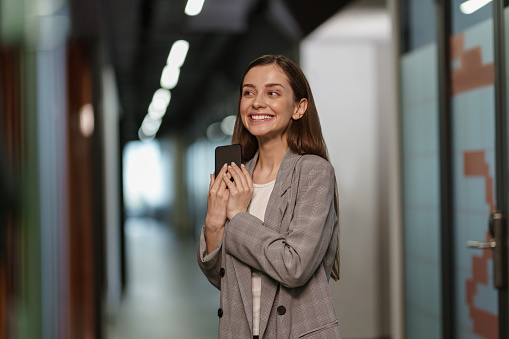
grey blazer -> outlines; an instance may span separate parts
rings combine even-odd
[[[239,213],[226,224],[223,237],[215,250],[207,256],[204,226],[201,232],[197,252],[199,266],[210,282],[221,291],[219,315],[219,338],[252,338],[252,306],[251,267],[262,272],[262,283],[259,338],[340,338],[339,327],[328,285],[336,250],[338,223],[333,202],[335,178],[333,166],[327,161],[315,155],[300,155],[288,150],[281,164],[272,193],[270,197],[263,222],[246,212]],[[245,166],[252,173],[258,157],[258,153]]]

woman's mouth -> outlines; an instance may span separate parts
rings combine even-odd
[[[256,121],[260,121],[272,119],[274,117],[273,115],[261,114],[252,114],[248,116],[251,118],[249,119]]]

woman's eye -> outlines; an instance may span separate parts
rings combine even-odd
[[[247,90],[243,92],[243,96],[249,96],[254,94],[252,93],[254,92],[250,91]]]
[[[268,95],[271,96],[275,96],[279,95],[279,93],[274,91],[272,91],[268,92]]]

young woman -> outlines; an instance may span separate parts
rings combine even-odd
[[[242,78],[237,116],[232,142],[242,144],[244,164],[225,164],[216,178],[211,175],[205,224],[201,232],[198,248],[198,262],[201,269],[211,283],[221,291],[219,318],[219,338],[341,338],[328,284],[329,278],[339,279],[338,234],[338,214],[337,191],[334,170],[328,159],[317,112],[309,85],[303,73],[295,63],[286,57],[268,55],[259,58],[250,63]]]

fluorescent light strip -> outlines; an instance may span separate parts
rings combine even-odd
[[[188,0],[188,1],[185,8],[185,14],[189,15],[190,16],[194,16],[198,15],[201,11],[204,3],[204,0]]]
[[[152,136],[156,134],[161,124],[161,119],[152,119],[151,117],[147,116],[146,116],[142,124],[141,129],[145,136]]]
[[[184,40],[177,40],[172,46],[167,60],[167,64],[171,66],[176,68],[180,68],[183,64],[187,55],[187,53],[189,49],[189,42],[188,42]]]
[[[172,89],[177,85],[179,78],[180,72],[180,68],[176,68],[169,66],[171,65],[166,65],[163,70],[161,77],[160,83],[161,87],[165,88],[166,89]]]
[[[166,110],[167,106],[167,102],[159,98],[155,98],[151,103],[149,106],[149,110],[151,106],[153,110],[158,111],[164,112]]]
[[[160,83],[162,88],[169,89],[173,89],[177,85],[179,78],[180,72],[180,68],[183,64],[187,55],[189,48],[189,43],[184,40],[178,40],[173,44],[171,49],[167,60],[167,64],[164,68],[162,72],[161,79]]]
[[[148,111],[148,116],[153,119],[162,119],[166,112],[166,106],[162,107],[158,107],[156,103],[154,102],[150,104]]]
[[[140,127],[138,131],[138,136],[141,141],[146,142],[152,141],[155,137],[155,135],[148,136],[144,134],[142,128]]]
[[[139,135],[150,136],[155,136],[161,124],[161,120],[165,114],[171,98],[171,94],[169,90],[174,88],[178,82],[180,74],[180,68],[184,64],[189,48],[189,43],[184,40],[177,40],[172,46],[167,60],[167,64],[163,69],[160,81],[161,88],[154,93],[153,98],[149,106],[147,115],[140,129]]]
[[[465,14],[471,14],[475,12],[485,6],[493,0],[470,0],[463,2],[460,6],[460,11]]]
[[[157,99],[162,100],[168,105],[171,99],[171,94],[169,90],[162,88],[160,88],[154,93],[152,101],[154,101]]]

